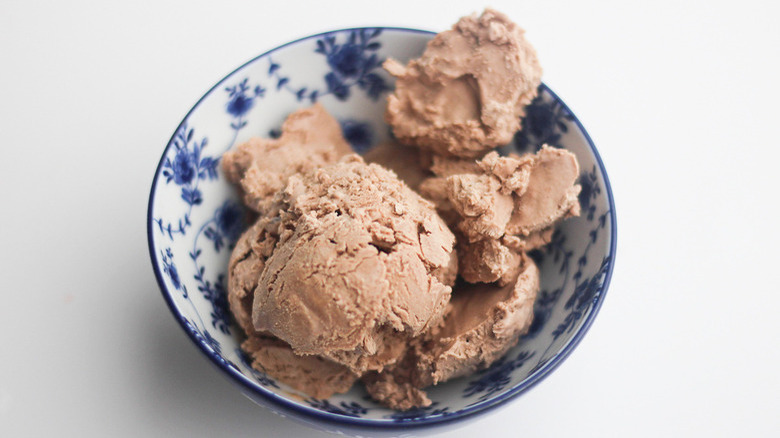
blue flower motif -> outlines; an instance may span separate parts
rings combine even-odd
[[[204,298],[210,302],[212,306],[212,311],[210,314],[213,326],[226,334],[230,334],[230,320],[229,305],[227,299],[227,293],[225,285],[225,274],[219,274],[216,281],[212,284],[210,281],[204,280],[202,273],[194,277],[199,284],[198,287],[199,291],[203,294]]]
[[[353,417],[359,417],[367,413],[368,409],[355,402],[347,403],[342,401],[339,405],[335,405],[324,399],[308,398],[303,401],[312,407],[318,409],[331,413]]]
[[[181,197],[187,204],[192,205],[200,205],[203,200],[200,190],[195,187],[189,188],[191,187],[183,187]]]
[[[162,254],[163,271],[167,274],[172,284],[176,290],[182,290],[185,298],[187,297],[186,288],[181,282],[178,271],[173,261],[173,254],[171,248],[167,248]]]
[[[218,168],[220,157],[215,158],[208,156],[201,156],[208,143],[206,136],[199,142],[193,139],[194,130],[188,127],[186,122],[179,127],[173,139],[173,144],[175,151],[173,158],[169,156],[164,159],[162,174],[166,179],[166,185],[172,182],[176,185],[181,187],[181,199],[190,207],[176,223],[171,222],[164,224],[162,218],[153,218],[162,234],[166,234],[172,239],[175,234],[185,234],[188,227],[191,226],[190,215],[194,206],[199,205],[203,202],[203,197],[198,185],[201,180],[214,180],[218,178]]]
[[[253,107],[255,102],[255,98],[263,97],[266,90],[262,86],[258,85],[251,90],[248,84],[248,79],[244,78],[241,82],[236,85],[225,88],[229,95],[229,99],[226,105],[226,111],[234,117],[240,118],[247,114]],[[234,129],[239,129],[246,125],[245,124],[233,126]]]
[[[519,152],[528,151],[532,148],[537,151],[544,144],[560,147],[560,141],[562,134],[568,132],[568,122],[573,120],[573,116],[556,100],[546,101],[543,90],[540,85],[537,96],[525,109],[526,113],[521,122],[522,129],[515,134],[514,142]]]
[[[582,209],[589,221],[593,220],[595,214],[596,208],[595,204],[591,202],[596,200],[601,192],[601,188],[598,184],[596,173],[595,164],[590,172],[586,171],[580,175],[579,185],[580,183],[582,190],[579,195],[579,201]]]
[[[529,331],[524,337],[532,337],[537,335],[544,326],[552,312],[552,309],[563,291],[563,287],[559,287],[551,291],[546,289],[540,291],[534,304],[534,316]]]
[[[560,263],[559,274],[562,274],[568,271],[571,259],[573,255],[573,251],[566,249],[566,235],[559,229],[554,229],[550,242],[546,246],[539,250],[535,250],[532,254],[537,264],[541,264],[546,259],[551,257],[553,263]]]
[[[240,236],[245,226],[244,217],[245,219],[244,209],[238,204],[232,201],[226,201],[223,205],[216,209],[213,219],[205,224],[203,229],[203,233],[206,238],[214,242],[214,248],[218,253],[225,244],[225,240],[227,240],[227,245],[232,248],[235,243]]]
[[[313,103],[317,101],[319,97],[329,94],[333,95],[336,99],[343,101],[349,98],[351,88],[355,86],[365,91],[369,98],[373,100],[378,100],[381,94],[392,89],[385,79],[375,71],[380,69],[383,59],[379,58],[376,52],[381,48],[381,43],[375,39],[381,34],[381,29],[360,29],[351,31],[345,42],[337,43],[336,34],[328,34],[317,40],[315,52],[324,55],[330,71],[324,75],[326,91],[305,87],[296,87],[291,85],[290,77],[282,74],[280,64],[268,57],[269,66],[267,73],[269,77],[276,80],[276,90],[285,90],[295,95],[298,101],[308,100]]]
[[[330,93],[334,95],[337,99],[342,100],[346,100],[349,96],[349,87],[343,83],[335,73],[328,73],[325,77],[327,88]]]
[[[353,120],[343,120],[341,123],[342,132],[344,137],[351,145],[354,150],[358,152],[365,152],[371,147],[374,141],[374,136],[372,128],[370,124]]]
[[[535,354],[535,352],[523,351],[518,354],[514,359],[508,360],[504,357],[495,362],[491,367],[484,371],[480,372],[481,376],[479,379],[470,382],[463,393],[464,397],[469,397],[478,393],[484,393],[472,405],[485,400],[504,389],[511,381],[511,375],[514,370],[523,366],[525,362]]]
[[[335,45],[334,50],[327,54],[327,62],[335,72],[345,78],[349,78],[358,76],[363,73],[368,60],[363,56],[364,48],[354,43],[349,43],[341,45]]]
[[[357,85],[360,89],[364,90],[371,99],[377,100],[383,92],[391,90],[391,88],[382,77],[373,71],[381,66],[382,61],[375,52],[381,47],[381,43],[375,40],[381,33],[381,29],[363,29],[351,31],[347,42],[337,45],[335,36],[327,35],[317,41],[315,52],[325,55],[331,71],[324,76],[328,93],[332,94],[339,100],[346,100],[350,94],[350,87]],[[303,98],[306,90],[301,88],[299,98]],[[314,94],[310,99],[315,100],[318,94]]]
[[[576,323],[585,315],[592,302],[601,292],[604,283],[605,277],[611,263],[611,255],[606,255],[603,259],[600,267],[596,274],[589,279],[577,284],[573,294],[565,303],[564,308],[570,311],[562,323],[558,325],[552,333],[553,337],[556,339],[564,333],[571,332],[576,327]],[[576,279],[582,276],[582,271],[578,271],[574,277]],[[587,250],[580,259],[584,260],[587,254]]]
[[[208,343],[216,353],[221,355],[221,346],[219,342],[206,330],[204,330],[203,335],[204,340]]]
[[[213,327],[218,329],[225,334],[230,334],[230,317],[225,280],[226,276],[224,272],[217,274],[215,281],[208,280],[206,276],[206,269],[198,262],[203,250],[198,244],[201,234],[214,243],[214,251],[219,252],[225,245],[225,239],[230,247],[234,245],[244,228],[244,211],[242,207],[233,201],[227,201],[216,209],[213,217],[201,226],[195,237],[192,250],[189,255],[195,266],[195,273],[194,278],[198,285],[198,289],[206,300],[212,305],[211,320]]]
[[[547,138],[554,133],[553,132],[556,126],[555,123],[556,121],[555,114],[551,105],[547,105],[538,99],[533,102],[526,108],[526,125],[529,133],[538,138]]]
[[[242,233],[244,226],[244,210],[238,203],[227,201],[215,211],[215,219],[217,230],[230,242],[235,242]]]
[[[603,283],[603,278],[609,267],[611,259],[608,257],[604,257],[597,273],[589,279],[577,285],[573,294],[567,301],[564,308],[569,309],[573,307],[576,309],[581,310],[587,307],[595,296],[598,294]]]
[[[163,174],[166,178],[167,183],[173,182],[181,187],[181,197],[190,207],[201,204],[203,199],[198,186],[198,181],[204,179],[216,179],[219,158],[201,157],[203,149],[207,146],[207,138],[203,138],[200,142],[193,140],[193,129],[189,129],[184,123],[174,136],[174,145],[176,152],[173,159],[166,158],[163,167]],[[185,225],[189,225],[189,210],[183,222],[181,220],[179,229],[174,231],[184,234]],[[161,228],[167,228],[170,235],[172,230],[171,224],[165,227],[159,222]]]
[[[197,164],[196,157],[191,152],[184,148],[182,148],[177,150],[172,167],[174,183],[178,185],[183,185],[191,183],[193,179],[197,174]]]
[[[226,107],[227,112],[236,117],[240,117],[246,114],[253,107],[254,103],[254,98],[249,97],[242,93],[243,94],[237,94],[232,98],[229,101]]]

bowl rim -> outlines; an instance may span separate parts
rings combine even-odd
[[[228,73],[203,94],[182,119],[166,145],[154,173],[147,209],[147,237],[151,263],[158,285],[165,300],[174,317],[187,335],[210,360],[213,364],[230,376],[235,383],[292,414],[301,414],[306,417],[324,421],[331,424],[388,429],[408,429],[412,427],[432,426],[459,421],[499,407],[535,386],[562,364],[580,342],[591,326],[602,305],[611,281],[616,257],[617,227],[614,197],[607,173],[601,157],[592,139],[570,107],[551,89],[543,82],[540,87],[558,101],[571,116],[573,121],[583,135],[602,174],[609,207],[610,225],[610,242],[608,252],[611,258],[600,292],[593,302],[592,310],[572,337],[547,363],[506,392],[463,409],[446,415],[398,420],[358,418],[322,411],[295,403],[259,385],[229,365],[201,339],[188,329],[184,316],[179,312],[165,283],[157,258],[158,253],[154,241],[154,224],[152,213],[158,181],[165,157],[173,143],[175,134],[204,100],[234,74],[259,59],[289,46],[330,34],[366,29],[376,29],[434,35],[433,31],[403,27],[383,26],[363,26],[330,30],[302,37],[275,47],[252,58]]]

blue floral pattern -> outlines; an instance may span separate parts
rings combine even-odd
[[[350,98],[351,88],[356,87],[366,92],[367,96],[375,102],[384,93],[393,89],[379,73],[383,60],[376,53],[383,45],[377,40],[383,29],[363,29],[351,30],[344,43],[337,43],[337,34],[326,34],[316,40],[316,48],[314,52],[325,56],[330,70],[324,75],[325,89],[303,86],[293,87],[290,83],[290,77],[281,73],[281,65],[268,56],[268,75],[276,80],[276,90],[285,90],[295,95],[298,101],[316,102],[321,96],[332,95],[341,102]]]
[[[418,407],[405,411],[396,412],[384,417],[389,418],[397,422],[406,422],[424,417],[439,416],[445,416],[450,414],[449,407],[439,407],[439,402],[433,402],[432,404],[426,407]]]
[[[356,402],[341,402],[337,405],[331,403],[327,400],[312,398],[307,398],[303,401],[313,408],[340,415],[355,417],[359,417],[367,413],[369,409]]]
[[[515,134],[514,143],[517,152],[533,152],[541,148],[544,143],[552,146],[561,147],[561,136],[569,131],[569,126],[575,118],[560,101],[545,99],[544,86],[540,86],[537,97],[526,107],[526,114],[521,123],[521,129]]]
[[[580,175],[579,184],[581,185],[582,189],[579,195],[579,200],[582,212],[582,214],[586,216],[588,221],[592,221],[594,217],[597,208],[595,202],[601,194],[601,187],[597,181],[597,176],[595,164],[590,171],[585,171]]]
[[[343,136],[356,152],[363,153],[369,150],[373,146],[375,137],[371,125],[368,123],[357,121],[358,120],[346,119],[348,120],[340,120]]]
[[[173,260],[173,254],[171,248],[167,248],[163,253],[162,251],[161,259],[163,267],[163,271],[169,278],[175,290],[181,291],[184,297],[187,298],[187,292],[186,287],[182,284],[175,264]]]
[[[214,144],[225,151],[251,135],[279,136],[278,121],[260,117],[266,104],[270,110],[301,107],[331,95],[324,103],[340,117],[343,134],[355,151],[362,152],[390,136],[376,124],[384,110],[383,96],[393,85],[380,67],[384,59],[391,56],[403,62],[424,46],[427,36],[397,29],[357,29],[328,33],[297,42],[289,47],[310,53],[305,71],[294,68],[282,49],[260,57],[233,73],[203,99],[176,131],[169,144],[156,175],[148,219],[152,255],[163,293],[187,332],[220,367],[245,376],[257,385],[245,385],[246,393],[260,403],[269,404],[264,394],[272,392],[290,401],[282,403],[292,411],[317,412],[356,422],[368,420],[390,423],[423,423],[480,409],[488,403],[511,394],[557,361],[560,351],[592,317],[600,302],[613,266],[614,229],[611,196],[603,170],[583,130],[566,106],[544,85],[539,88],[540,95],[529,105],[521,129],[507,149],[530,153],[545,143],[575,151],[583,169],[580,176],[582,216],[568,221],[553,234],[551,243],[543,250],[532,253],[542,272],[542,286],[535,304],[535,320],[528,335],[502,359],[475,375],[449,382],[431,391],[432,406],[394,413],[363,397],[366,393],[358,389],[325,400],[295,397],[298,393],[251,366],[251,359],[239,349],[240,330],[232,326],[226,298],[227,266],[230,251],[246,226],[247,214],[220,171],[220,151],[209,153]],[[419,39],[412,43],[387,43],[396,38]]]
[[[487,369],[477,373],[480,377],[469,382],[467,387],[463,391],[464,397],[470,397],[477,394],[481,394],[475,401],[471,403],[472,405],[485,400],[504,389],[511,381],[511,373],[515,370],[523,366],[530,357],[534,356],[535,352],[521,351],[514,359],[508,360],[506,356],[498,360]]]
[[[198,244],[201,235],[213,242],[214,252],[219,253],[226,245],[231,250],[246,225],[243,219],[245,215],[243,208],[238,204],[232,201],[226,201],[223,205],[217,208],[212,218],[203,224],[195,237],[192,251],[188,254],[194,263],[195,271],[194,279],[197,283],[199,290],[212,307],[210,314],[212,326],[227,334],[231,334],[229,308],[227,298],[227,292],[225,284],[225,273],[216,273],[216,279],[212,282],[206,278],[205,266],[200,264],[199,260],[203,253],[203,249]]]
[[[550,243],[542,249],[532,252],[531,255],[537,264],[541,264],[546,257],[550,257],[553,264],[559,266],[558,272],[563,279],[563,283],[551,290],[543,287],[538,294],[534,306],[534,318],[532,324],[526,337],[531,337],[536,335],[545,324],[552,313],[554,307],[567,285],[569,280],[569,271],[570,261],[573,255],[573,251],[565,248],[566,236],[560,229],[556,229],[553,233]]]
[[[604,285],[611,262],[611,254],[603,257],[599,268],[595,274],[588,279],[582,279],[585,270],[588,266],[588,254],[591,247],[598,239],[598,232],[605,228],[609,210],[598,217],[595,227],[588,233],[589,241],[584,251],[577,261],[578,268],[572,277],[576,284],[572,295],[566,302],[564,308],[569,311],[562,323],[557,326],[552,335],[556,339],[565,332],[570,333],[576,327],[576,323],[583,317],[593,303],[594,298],[598,297]]]
[[[236,242],[246,225],[244,219],[246,212],[242,206],[232,201],[227,201],[215,211],[213,223],[209,223],[205,228],[203,232],[205,237],[213,242],[215,251],[219,252],[226,242],[231,245]]]
[[[220,355],[222,350],[220,342],[215,339],[209,332],[208,330],[201,330],[194,324],[190,321],[184,318],[184,323],[187,329],[194,337],[210,347],[214,352]]]
[[[255,101],[265,96],[266,88],[259,84],[252,86],[248,83],[248,78],[244,78],[243,80],[234,85],[223,88],[228,94],[228,101],[225,106],[226,111],[234,120],[229,124],[234,133],[233,138],[228,144],[224,151],[229,150],[235,143],[240,130],[246,127],[248,122],[245,118],[255,105]]]
[[[190,216],[193,207],[202,203],[201,192],[198,187],[201,180],[217,180],[217,169],[220,157],[202,156],[203,149],[207,146],[207,138],[202,138],[199,143],[193,139],[194,131],[184,122],[173,137],[174,154],[173,158],[166,157],[163,164],[162,174],[165,178],[166,183],[173,183],[181,188],[181,198],[188,206],[188,210],[177,221],[175,226],[172,221],[166,223],[160,218],[154,218],[161,232],[166,232],[172,240],[174,234],[185,234],[187,228],[191,225]]]

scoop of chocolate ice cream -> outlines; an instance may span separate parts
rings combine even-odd
[[[370,369],[377,370],[396,361],[405,349],[406,339],[419,335],[440,321],[451,291],[447,282],[454,280],[454,236],[436,213],[432,205],[399,181],[395,175],[379,166],[365,164],[359,156],[351,155],[334,164],[300,175],[290,177],[287,186],[276,195],[274,205],[260,220],[265,231],[278,238],[275,248],[266,260],[254,291],[252,322],[256,330],[270,333],[290,344],[296,353],[321,355],[343,364],[358,374]]]
[[[310,107],[298,110],[289,115],[282,126],[281,136],[277,139],[255,137],[225,153],[222,158],[222,168],[228,180],[240,187],[245,205],[262,214],[270,204],[275,193],[286,185],[288,178],[292,175],[311,170],[337,161],[339,157],[352,152],[348,143],[344,140],[339,123],[319,103]]]
[[[431,150],[442,155],[477,158],[494,147],[508,143],[519,129],[525,106],[536,96],[541,79],[541,69],[534,48],[524,39],[524,31],[501,13],[488,8],[481,16],[467,16],[458,21],[451,30],[437,34],[428,44],[422,56],[411,61],[405,66],[392,59],[385,62],[384,66],[388,72],[397,78],[395,93],[388,98],[386,118],[397,138],[404,143]]]

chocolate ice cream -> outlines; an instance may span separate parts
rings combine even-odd
[[[579,173],[576,157],[570,152],[545,145],[535,154],[501,156],[492,151],[480,160],[454,159],[434,159],[431,169],[436,175],[423,181],[420,186],[421,194],[431,197],[450,227],[458,233],[458,250],[461,256],[459,274],[469,282],[504,282],[503,277],[512,276],[521,252],[535,249],[549,242],[554,225],[563,218],[579,215],[578,195],[582,187],[575,184]]]
[[[238,240],[228,266],[228,303],[246,338],[241,346],[254,366],[307,395],[321,399],[346,390],[359,378],[375,400],[396,410],[431,405],[424,388],[488,367],[514,346],[533,320],[533,303],[539,287],[539,270],[525,252],[549,243],[556,222],[579,213],[576,157],[566,151],[545,146],[536,154],[500,156],[492,148],[510,141],[540,82],[541,71],[535,53],[523,36],[523,31],[498,12],[488,9],[480,16],[466,17],[431,41],[422,57],[404,66],[390,59],[384,66],[397,78],[395,94],[389,97],[386,117],[399,141],[376,146],[364,159],[351,153],[337,122],[319,104],[290,114],[278,139],[252,139],[223,156],[223,171],[259,218]]]
[[[302,109],[290,114],[282,126],[281,136],[277,139],[268,139],[255,137],[224,154],[222,158],[222,167],[228,180],[240,187],[245,205],[262,214],[270,203],[274,194],[285,186],[288,178],[292,175],[308,171],[336,161],[340,157],[353,151],[343,137],[339,123],[318,103],[308,108]]]
[[[252,366],[265,372],[296,389],[318,398],[327,398],[334,394],[348,391],[358,377],[346,367],[319,356],[306,356],[295,354],[289,345],[267,333],[256,330],[251,322],[252,303],[259,276],[278,239],[264,230],[262,222],[258,222],[240,237],[232,254],[228,271],[228,300],[231,312],[247,337],[240,346],[252,360]]]
[[[375,163],[394,172],[400,180],[407,184],[412,189],[417,191],[421,182],[429,176],[428,168],[423,165],[424,160],[419,149],[414,147],[408,146],[392,141],[388,141],[375,146],[363,155],[364,160],[369,163]]]
[[[505,354],[529,328],[533,318],[533,305],[539,286],[539,271],[531,259],[523,255],[514,278],[504,286],[481,284],[462,285],[456,288],[445,316],[444,323],[415,342],[402,361],[382,372],[365,374],[363,380],[370,395],[375,399],[392,408],[405,410],[413,407],[431,405],[423,388],[485,368]]]
[[[442,155],[474,158],[497,146],[508,143],[520,126],[520,119],[524,114],[524,107],[537,95],[537,88],[541,82],[541,69],[535,51],[524,37],[524,31],[500,12],[488,9],[480,16],[473,15],[462,18],[451,30],[437,34],[429,43],[421,58],[412,60],[405,66],[390,58],[383,65],[389,73],[397,78],[395,93],[388,98],[386,118],[400,142],[431,150]]]
[[[337,393],[347,392],[353,385],[357,379],[357,375],[351,372],[348,368],[320,356],[295,354],[290,346],[274,337],[254,334],[249,336],[240,346],[253,359],[253,367],[258,368],[286,384],[315,398],[325,399]]]
[[[406,339],[417,336],[438,323],[449,298],[451,288],[441,280],[450,281],[455,278],[447,269],[454,270],[454,237],[430,204],[398,180],[394,174],[377,165],[366,165],[359,156],[350,155],[335,164],[290,177],[287,186],[276,195],[274,208],[259,220],[267,232],[279,239],[266,261],[255,288],[252,317],[254,329],[271,333],[290,344],[296,353],[322,355],[345,365],[357,373],[375,370],[395,361],[405,348]]]

